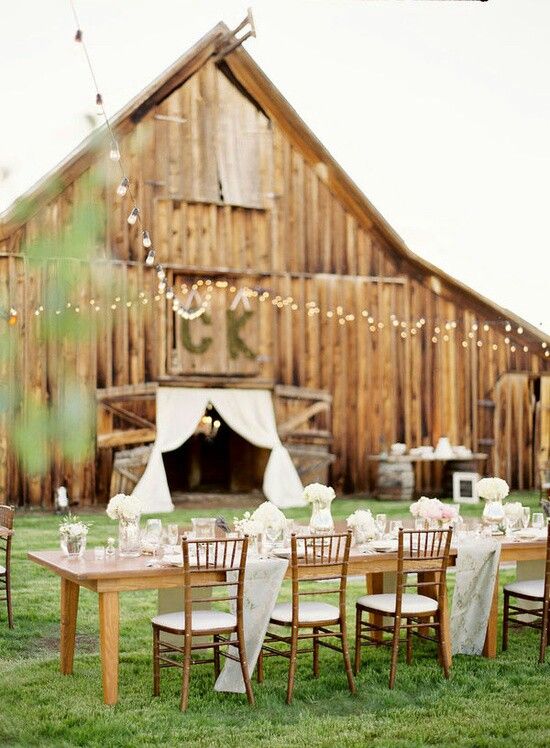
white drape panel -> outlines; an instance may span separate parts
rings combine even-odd
[[[211,403],[231,429],[256,446],[272,450],[263,479],[263,491],[267,498],[279,507],[304,506],[301,482],[288,452],[279,439],[276,426],[271,394],[265,390],[179,388],[171,387],[160,387],[157,391],[157,435],[147,467],[133,493],[143,500],[145,513],[171,511],[173,508],[161,453],[176,449],[192,436],[208,404]]]

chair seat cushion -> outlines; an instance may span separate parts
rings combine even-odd
[[[409,593],[404,593],[402,597],[402,615],[412,614],[433,613],[438,610],[438,605],[437,601],[427,596]],[[396,605],[396,594],[392,593],[384,593],[361,596],[357,601],[357,605],[377,610],[386,613],[395,613]]]
[[[305,602],[300,601],[299,606],[298,618],[300,623],[319,622],[335,622],[339,620],[340,615],[339,608],[328,603],[315,601]],[[281,603],[274,606],[270,621],[280,622],[286,624],[290,624],[292,620],[292,607],[291,603]]]
[[[0,575],[4,574],[6,572],[6,568],[4,566],[0,565]]]
[[[236,616],[226,612],[214,610],[197,610],[192,612],[192,631],[207,631],[220,629],[231,629],[235,627],[237,622]],[[159,614],[152,619],[152,624],[162,627],[184,632],[185,628],[184,615],[183,610],[171,613]]]
[[[503,587],[506,591],[512,594],[526,595],[530,597],[543,599],[544,595],[544,579],[538,580],[531,580],[517,581],[513,583],[507,584]]]

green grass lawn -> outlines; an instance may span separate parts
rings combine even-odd
[[[355,697],[349,694],[339,654],[321,649],[321,676],[313,680],[310,656],[300,658],[293,706],[284,705],[287,660],[267,659],[265,684],[253,684],[257,705],[249,709],[244,696],[214,693],[210,666],[192,669],[190,707],[186,714],[179,713],[180,670],[163,671],[161,698],[152,698],[151,634],[150,619],[156,608],[156,592],[124,593],[121,598],[120,666],[119,703],[114,709],[102,705],[97,634],[97,595],[81,590],[74,676],[60,676],[58,660],[59,614],[59,579],[26,560],[26,550],[57,547],[57,517],[40,513],[17,514],[13,572],[15,629],[8,630],[4,607],[0,607],[0,745],[5,746],[231,746],[265,746],[287,748],[294,746],[425,746],[548,746],[550,742],[550,711],[547,704],[550,685],[550,654],[546,665],[537,665],[537,633],[526,629],[512,632],[510,650],[493,661],[465,656],[454,658],[451,680],[445,682],[437,662],[434,644],[415,642],[415,658],[410,668],[400,659],[395,691],[388,691],[389,651],[385,648],[365,650]],[[398,517],[408,511],[405,505],[369,501],[337,500],[333,506],[335,518],[343,518],[360,505]],[[105,542],[107,536],[115,533],[115,526],[103,513],[87,516],[94,523],[89,535],[89,547]],[[354,598],[365,591],[362,584],[354,582],[349,585],[349,624],[353,624]],[[169,520],[184,523],[199,512],[177,510]],[[536,506],[534,493],[513,497]],[[481,507],[465,507],[463,515],[480,515]],[[305,520],[308,510],[295,510],[287,514]],[[223,509],[228,520],[241,510]],[[510,579],[512,572],[507,570],[501,578]]]

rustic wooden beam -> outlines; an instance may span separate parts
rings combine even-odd
[[[148,429],[155,429],[155,424],[140,416],[119,406],[115,406],[104,400],[101,405],[104,409],[136,426]]]
[[[106,434],[98,434],[97,439],[97,447],[101,449],[117,447],[133,444],[146,443],[154,442],[156,438],[156,429],[134,429],[132,430],[116,430]]]
[[[330,409],[330,404],[325,401],[321,401],[312,404],[304,410],[299,412],[291,417],[286,421],[278,426],[278,430],[280,437],[287,436],[298,426],[308,421],[309,419],[322,412],[328,412]]]
[[[328,403],[332,403],[332,394],[324,390],[318,390],[305,387],[290,385],[282,385],[276,384],[274,390],[274,392],[277,397],[296,399],[317,400],[321,400]]]

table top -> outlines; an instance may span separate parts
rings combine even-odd
[[[130,582],[140,580],[140,588],[154,588],[159,579],[165,580],[168,586],[176,586],[181,583],[182,567],[163,565],[156,567],[150,567],[151,556],[141,556],[133,558],[121,558],[118,554],[112,559],[96,560],[93,551],[86,551],[81,559],[71,560],[59,550],[28,551],[28,559],[48,569],[58,575],[95,589],[93,582],[125,579]],[[391,570],[395,565],[397,553],[366,552],[353,548],[350,553],[349,574]],[[534,559],[544,559],[546,552],[546,537],[535,540],[517,542],[502,541],[501,560],[506,561]],[[454,565],[457,549],[452,546],[450,555],[451,565]]]

